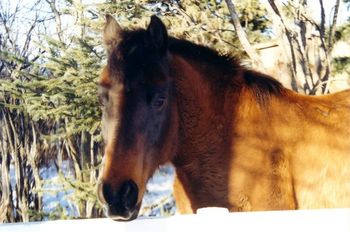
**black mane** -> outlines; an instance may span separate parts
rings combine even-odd
[[[241,69],[241,65],[239,64],[239,60],[235,57],[227,55],[221,55],[216,51],[208,47],[201,45],[196,44],[187,40],[179,39],[170,36],[169,40],[169,44],[168,48],[170,52],[175,53],[187,58],[195,60],[215,66],[221,70],[227,70],[236,71],[237,69]]]
[[[267,75],[251,70],[242,66],[239,59],[235,57],[226,55],[221,55],[216,51],[203,45],[199,45],[189,41],[172,37],[168,37],[168,50],[172,53],[176,54],[188,59],[208,64],[208,66],[215,67],[221,73],[226,73],[229,75],[217,75],[216,79],[226,84],[228,81],[235,85],[240,85],[235,77],[241,73],[244,79],[244,84],[251,88],[257,98],[258,102],[262,103],[266,102],[271,95],[280,95],[284,89],[280,82]],[[130,50],[135,48],[136,46],[140,46],[134,51],[140,54],[141,59],[153,59],[146,57],[147,53],[147,48],[143,44],[145,40],[146,32],[143,28],[138,30],[125,31],[118,49],[119,49],[123,57],[127,56],[130,52]]]
[[[246,85],[250,87],[254,93],[259,103],[265,104],[268,99],[270,95],[280,95],[283,91],[283,87],[280,82],[267,75],[254,71],[248,69],[241,66],[238,58],[231,56],[221,55],[216,51],[212,49],[205,46],[199,45],[186,40],[182,40],[175,38],[171,37],[169,43],[168,47],[169,51],[190,59],[196,60],[200,62],[207,63],[214,66],[219,70],[230,73],[229,77],[234,84],[237,81],[234,78],[238,71],[243,71],[243,75]],[[218,78],[224,78],[228,76],[218,76]],[[223,80],[223,82],[227,82],[227,80]]]

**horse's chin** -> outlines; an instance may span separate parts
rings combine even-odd
[[[138,215],[138,211],[134,211],[136,212],[132,214],[131,215],[126,217],[124,216],[118,216],[108,215],[109,218],[115,221],[124,222],[126,222],[131,221],[136,219]]]
[[[126,222],[134,220],[138,217],[139,212],[140,208],[140,204],[138,204],[135,208],[135,209],[125,212],[124,212],[121,214],[116,214],[112,212],[109,208],[108,206],[106,211],[107,212],[107,216],[111,219],[115,221],[119,221]]]

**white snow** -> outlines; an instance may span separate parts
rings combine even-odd
[[[40,177],[44,180],[42,188],[43,192],[43,197],[42,201],[43,205],[43,212],[47,214],[51,213],[60,208],[66,212],[66,216],[73,217],[78,217],[79,215],[78,211],[74,203],[69,200],[69,196],[73,194],[73,190],[68,191],[64,190],[64,186],[58,181],[58,175],[56,167],[54,165],[50,165],[50,166],[40,169]],[[63,161],[61,166],[61,170],[66,177],[70,177],[72,175],[71,171],[69,167],[69,161]],[[48,218],[43,219],[47,220]]]
[[[166,218],[150,219],[140,219],[129,222],[116,222],[109,219],[95,219],[55,221],[28,223],[8,224],[0,225],[0,232],[21,232],[26,231],[30,232],[65,231],[82,231],[86,232],[91,231],[103,231],[136,232],[140,231],[165,232],[198,231],[202,232],[231,231],[262,231],[277,232],[314,231],[321,232],[325,231],[350,232],[350,209],[329,209],[327,210],[310,210],[288,211],[255,212],[245,213],[210,213],[210,210],[197,215],[192,215],[174,216]]]
[[[154,216],[175,215],[175,203],[172,195],[173,189],[173,184],[175,171],[173,167],[169,165],[165,165],[160,167],[155,173],[152,178],[148,181],[147,186],[147,190],[143,200],[141,209],[140,216]]]

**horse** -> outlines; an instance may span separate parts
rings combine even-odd
[[[144,29],[127,30],[122,28],[112,16],[107,15],[103,35],[109,61],[102,70],[99,82],[99,94],[102,111],[102,131],[104,142],[104,161],[98,186],[98,198],[106,207],[106,212],[113,220],[128,221],[137,218],[147,182],[160,165],[171,163],[175,168],[174,194],[177,210],[183,214],[195,213],[197,209],[205,207],[224,207],[231,211],[250,211],[337,208],[350,207],[350,90],[322,96],[306,96],[285,88],[276,80],[269,76],[242,66],[237,58],[221,55],[210,48],[170,36],[163,22],[156,16],[151,17],[149,25]]]

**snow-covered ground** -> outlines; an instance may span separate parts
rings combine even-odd
[[[21,232],[26,231],[30,232],[53,231],[82,231],[86,232],[91,231],[93,232],[100,231],[136,232],[141,231],[164,232],[195,231],[205,232],[228,231],[245,231],[294,232],[298,231],[337,232],[350,232],[350,209],[333,209],[331,210],[309,210],[287,211],[236,213],[217,212],[217,210],[210,211],[196,215],[188,215],[154,219],[140,219],[129,222],[116,222],[109,219],[66,220],[61,220],[45,222],[9,224],[0,225],[0,232]]]
[[[51,165],[41,169],[40,172],[40,177],[44,180],[43,185],[43,197],[42,201],[43,205],[43,212],[48,215],[54,211],[58,212],[58,208],[67,214],[68,217],[78,217],[79,213],[74,203],[69,200],[70,196],[73,194],[73,190],[65,190],[65,189],[62,183],[60,183],[58,174],[55,165]],[[72,175],[68,161],[63,161],[61,167],[60,167],[65,176],[68,177],[72,176]]]
[[[167,165],[159,168],[154,175],[149,181],[147,185],[147,190],[143,200],[140,216],[167,216],[175,214],[175,203],[172,195],[174,174],[175,172],[173,166]],[[79,217],[79,212],[75,204],[71,201],[73,193],[73,190],[65,190],[64,186],[60,182],[56,167],[53,164],[40,170],[40,175],[43,180],[43,212],[48,215],[53,212],[58,210],[58,208],[66,213],[66,216],[74,218],[75,217]],[[73,176],[69,167],[69,162],[65,161],[62,163],[61,170],[67,178]],[[13,185],[15,184],[14,175],[14,171],[11,175],[13,179]]]

